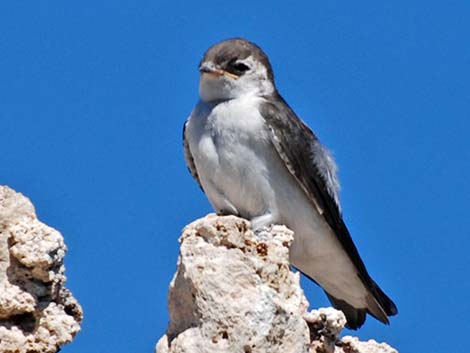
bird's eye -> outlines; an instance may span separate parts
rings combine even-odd
[[[239,62],[232,62],[234,63],[230,63],[231,68],[236,72],[239,73],[243,73],[249,70],[250,68],[250,67],[243,63]]]
[[[249,70],[249,67],[243,63],[237,63],[232,66],[238,71],[244,72],[245,71]]]

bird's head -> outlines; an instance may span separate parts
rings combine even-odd
[[[269,95],[275,92],[275,87],[272,69],[268,58],[264,52],[256,45],[244,39],[238,38],[225,40],[215,45],[208,49],[200,63],[199,70],[201,74],[200,78],[199,91],[200,96],[203,101],[210,101],[234,99],[249,95],[258,96]]]

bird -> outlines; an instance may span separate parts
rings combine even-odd
[[[339,197],[339,184],[336,164],[331,154],[312,131],[295,113],[279,93],[276,87],[272,67],[268,57],[259,46],[243,38],[231,38],[215,44],[206,51],[199,65],[199,100],[184,125],[183,132],[184,155],[189,171],[207,197],[212,206],[219,215],[235,215],[249,220],[255,232],[266,229],[275,224],[282,224],[294,231],[294,240],[289,252],[289,260],[291,265],[322,287],[333,306],[343,312],[347,321],[346,326],[351,329],[357,329],[363,325],[368,314],[385,324],[389,324],[389,316],[397,315],[397,307],[370,276],[343,220]]]

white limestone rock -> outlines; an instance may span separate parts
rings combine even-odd
[[[330,307],[328,308],[320,308],[305,314],[304,318],[308,324],[310,331],[310,335],[311,343],[310,348],[311,352],[335,352],[335,347],[338,342],[339,344],[339,336],[346,323],[346,318],[342,312]]]
[[[345,336],[341,341],[342,348],[338,353],[357,353],[355,352],[362,353],[398,353],[398,351],[385,343],[379,343],[372,339],[365,342],[361,342],[357,337]]]
[[[288,257],[289,246],[293,239],[291,231],[281,226],[274,226],[271,232],[262,232],[257,237],[249,228],[249,222],[233,216],[221,217],[210,215],[191,224],[185,228],[180,239],[181,247],[177,271],[170,286],[169,300],[170,324],[166,335],[157,345],[157,352],[308,352],[309,337],[307,323],[303,320],[301,308],[308,305],[299,284],[299,275],[291,272],[289,268]]]
[[[66,279],[63,259],[67,250],[62,237],[59,232],[39,221],[36,217],[33,205],[26,197],[5,186],[0,186],[0,352],[5,353],[53,353],[58,351],[61,345],[70,342],[80,329],[82,318],[82,309],[70,292],[64,287]]]
[[[251,231],[249,222],[233,216],[220,217],[212,214],[190,224],[183,230],[177,271],[170,285],[168,304],[170,321],[167,333],[157,342],[155,353],[239,353],[314,353],[359,353],[366,352],[395,353],[395,350],[374,350],[377,345],[347,339],[343,341],[338,337],[346,322],[343,313],[332,308],[324,308],[307,312],[309,305],[299,284],[299,274],[291,271],[289,267],[289,248],[293,240],[293,232],[283,226],[275,226],[255,234]]]

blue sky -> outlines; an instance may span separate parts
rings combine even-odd
[[[386,341],[403,352],[448,352],[467,352],[468,346],[463,339],[468,332],[469,294],[469,223],[468,211],[470,166],[470,88],[469,3],[462,1],[327,2],[299,1],[291,4],[269,1],[206,2],[162,1],[83,1],[77,2],[51,1],[5,1],[0,4],[0,184],[7,184],[31,198],[42,221],[62,231],[69,249],[66,259],[68,286],[84,307],[85,315],[82,330],[73,343],[62,348],[64,353],[86,352],[103,353],[150,352],[167,327],[166,295],[178,256],[178,237],[183,226],[211,211],[210,205],[185,168],[181,145],[181,127],[197,100],[198,62],[208,46],[227,37],[243,36],[259,44],[270,57],[281,94],[333,152],[341,170],[343,215],[370,273],[397,304],[399,312],[388,328],[370,318],[356,336]],[[302,281],[312,306],[325,306],[328,302],[316,285]]]

